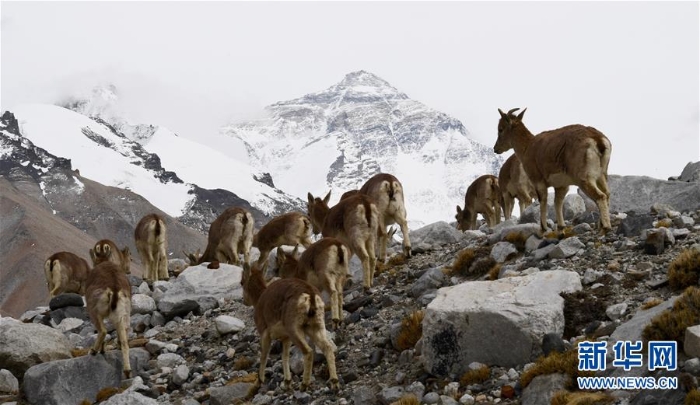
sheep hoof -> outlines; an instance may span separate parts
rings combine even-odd
[[[309,389],[309,384],[305,383],[302,383],[300,387],[300,391],[307,391],[308,387]]]
[[[97,354],[97,350],[96,352],[92,347],[89,351],[89,354],[93,356]]]
[[[124,370],[124,374],[126,379],[129,379],[131,376],[131,370]]]
[[[285,390],[291,390],[292,388],[292,380],[290,379],[288,380],[284,380],[282,384],[282,388]]]
[[[332,319],[332,321],[331,326],[332,330],[336,330],[340,329],[341,324],[341,320],[339,319]]]
[[[412,255],[412,251],[411,246],[405,246],[404,249],[404,253],[406,257],[411,257]]]
[[[334,378],[333,378],[329,380],[331,390],[338,390],[339,388],[339,383],[338,379]]]

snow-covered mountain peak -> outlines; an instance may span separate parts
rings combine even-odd
[[[348,73],[343,80],[325,90],[295,99],[276,103],[266,107],[269,119],[234,123],[223,128],[221,132],[242,145],[236,149],[247,151],[248,163],[259,171],[270,173],[279,188],[304,200],[308,191],[316,195],[332,190],[332,203],[345,191],[358,188],[370,177],[380,171],[395,174],[403,182],[411,227],[441,220],[452,220],[455,205],[463,203],[465,190],[473,179],[483,174],[496,174],[502,162],[492,149],[473,140],[460,121],[410,98],[376,75],[365,71]]]
[[[407,95],[401,92],[387,82],[387,81],[372,73],[361,70],[349,73],[339,82],[322,91],[308,94],[300,98],[276,103],[271,106],[302,105],[309,104],[326,108],[337,109],[342,107],[343,105],[373,102],[389,102],[393,100],[404,100],[409,99]]]

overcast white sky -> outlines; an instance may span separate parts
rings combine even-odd
[[[593,126],[605,133],[614,144],[609,173],[646,175],[662,178],[679,174],[687,162],[700,160],[699,96],[700,82],[700,15],[698,2],[393,2],[283,2],[148,2],[1,2],[1,109],[25,102],[52,102],[108,80],[118,86],[124,108],[130,119],[164,125],[189,138],[208,137],[229,120],[256,116],[265,105],[322,90],[341,80],[346,73],[362,69],[373,72],[418,101],[460,119],[476,139],[490,146],[496,141],[497,108],[529,107],[524,120],[533,133],[575,123]]]

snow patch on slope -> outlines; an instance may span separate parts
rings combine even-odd
[[[74,168],[79,169],[82,176],[92,179],[106,185],[127,189],[139,194],[171,216],[180,216],[192,198],[188,193],[190,188],[187,184],[173,183],[162,183],[148,170],[131,162],[140,162],[128,146],[128,140],[113,133],[109,128],[73,111],[53,105],[28,104],[17,106],[13,111],[19,122],[22,134],[36,145],[58,156],[70,157]]]

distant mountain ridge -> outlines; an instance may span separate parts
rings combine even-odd
[[[96,86],[90,94],[67,99],[61,106],[39,105],[22,105],[15,107],[15,114],[24,130],[23,134],[57,155],[72,159],[83,175],[109,185],[130,189],[144,196],[155,205],[191,226],[206,232],[209,224],[227,207],[236,205],[250,210],[261,225],[275,215],[302,208],[302,200],[290,196],[275,188],[269,174],[252,171],[250,167],[229,157],[221,151],[181,137],[164,127],[150,124],[134,124],[126,119],[114,105],[118,97],[115,85]]]
[[[460,121],[410,98],[381,78],[366,71],[348,73],[339,83],[324,90],[295,99],[276,103],[264,108],[269,117],[264,119],[233,123],[223,127],[222,132],[240,143],[240,148],[247,151],[248,164],[260,171],[269,172],[278,187],[300,198],[305,198],[307,192],[319,194],[332,190],[335,202],[343,191],[358,188],[370,177],[380,171],[395,174],[404,184],[409,221],[412,227],[441,220],[450,220],[454,215],[454,205],[463,203],[465,190],[474,178],[486,173],[497,174],[503,159],[486,146],[471,139],[467,130]]]

